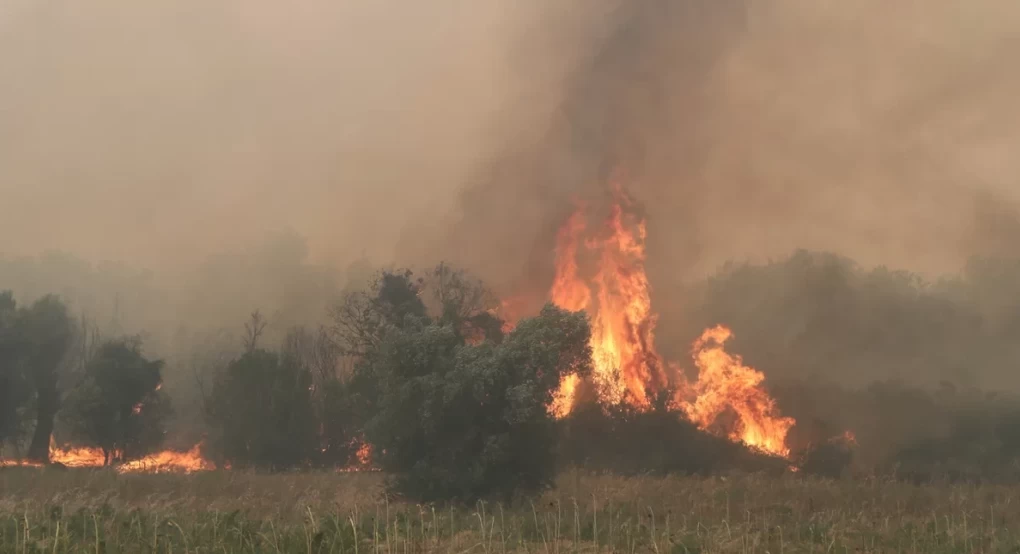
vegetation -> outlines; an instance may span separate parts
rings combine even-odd
[[[348,553],[391,552],[624,552],[923,552],[927,553],[1014,552],[1020,545],[1020,517],[1015,486],[931,484],[922,487],[885,480],[843,481],[794,477],[772,478],[743,474],[718,477],[618,477],[571,473],[561,475],[554,490],[516,502],[424,505],[387,500],[378,474],[305,473],[268,475],[234,471],[187,475],[117,475],[109,471],[34,471],[11,469],[0,471],[0,552],[295,552]]]
[[[107,465],[115,459],[128,460],[140,458],[161,446],[165,435],[164,423],[170,412],[169,399],[159,391],[162,383],[161,372],[164,364],[162,360],[151,361],[142,356],[140,339],[122,339],[104,343],[86,366],[83,379],[70,393],[61,414],[69,432],[80,444],[102,448]]]
[[[248,466],[269,469],[284,469],[309,461],[316,449],[316,420],[311,400],[311,374],[291,357],[259,349],[253,349],[229,364],[221,378],[215,383],[209,410],[210,421],[217,431],[218,454],[240,467]]]
[[[786,380],[814,380],[863,389],[875,381],[897,380],[914,386],[935,387],[945,380],[959,387],[1020,391],[1020,374],[1009,369],[1020,353],[1020,260],[973,259],[959,275],[950,275],[936,281],[927,281],[916,274],[882,267],[868,269],[835,254],[800,251],[787,258],[764,264],[728,264],[714,275],[683,290],[681,321],[665,320],[662,325],[680,336],[694,338],[707,326],[724,323],[735,331],[732,345],[751,365],[765,369],[771,382]],[[676,359],[685,359],[686,351],[667,352]]]
[[[696,474],[705,475],[735,470],[757,472],[784,473],[787,469],[789,462],[752,451],[727,439],[705,433],[661,404],[651,411],[640,412],[631,408],[621,407],[607,411],[590,402],[582,405],[561,423],[560,458],[565,465],[595,471],[631,476],[642,475]]]
[[[21,313],[19,324],[20,328],[19,339],[23,347],[21,365],[34,389],[34,401],[35,425],[28,451],[28,459],[48,462],[50,444],[56,416],[60,406],[60,389],[58,384],[63,372],[67,367],[64,363],[72,343],[72,326],[66,305],[54,296],[44,296]]]
[[[774,459],[701,431],[660,402],[651,412],[597,407],[582,382],[577,409],[566,420],[554,421],[546,409],[563,374],[590,371],[587,318],[549,306],[510,330],[500,318],[496,297],[471,275],[444,264],[420,274],[405,270],[384,271],[338,296],[319,327],[279,326],[256,310],[239,336],[225,332],[207,337],[189,358],[151,359],[143,355],[141,338],[102,340],[92,319],[76,323],[64,301],[49,295],[20,306],[11,293],[0,294],[0,439],[5,454],[45,460],[53,432],[62,443],[103,447],[112,462],[137,457],[186,435],[174,445],[188,449],[202,439],[204,455],[237,468],[271,471],[352,466],[369,446],[373,465],[386,473],[390,492],[418,501],[471,501],[480,498],[508,503],[541,494],[560,472],[572,469],[627,475],[718,475],[732,470],[779,475],[794,463],[805,476],[870,478],[876,475],[916,482],[1016,482],[1020,442],[1020,401],[1008,394],[988,395],[952,376],[962,367],[1008,366],[1018,335],[1015,314],[1020,308],[1020,265],[976,260],[958,277],[929,284],[907,273],[863,269],[837,256],[802,252],[768,265],[733,265],[684,291],[690,330],[725,321],[735,330],[734,349],[767,372],[771,390],[783,412],[798,421],[789,438],[791,460]],[[175,383],[171,393],[194,388],[198,401],[183,400],[185,418],[174,419],[163,378]],[[868,382],[849,388],[832,375],[844,373]],[[942,384],[913,379],[929,368]],[[857,439],[835,440],[851,429]]]
[[[549,484],[555,472],[556,422],[547,410],[562,377],[568,374],[586,375],[591,370],[590,332],[586,316],[547,306],[538,317],[522,321],[505,340],[468,346],[452,326],[436,321],[409,318],[386,338],[361,369],[376,379],[378,412],[366,424],[366,438],[383,454],[377,459],[382,469],[398,476],[397,490],[424,500],[452,498],[470,499],[499,494],[506,498],[516,491],[534,491]]]

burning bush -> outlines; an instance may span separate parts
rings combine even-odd
[[[121,339],[107,342],[100,347],[96,355],[86,366],[84,381],[70,394],[60,415],[76,442],[81,445],[97,447],[103,451],[105,465],[112,462],[139,458],[153,451],[162,444],[164,437],[164,422],[170,414],[169,399],[159,391],[162,381],[161,373],[163,360],[147,360],[141,353],[141,341],[137,339]]]
[[[789,463],[784,460],[752,449],[700,429],[681,412],[670,408],[665,394],[662,400],[654,402],[652,410],[639,410],[629,406],[603,407],[592,401],[580,401],[570,415],[561,421],[562,442],[561,449],[562,462],[567,465],[594,471],[605,471],[626,475],[651,474],[708,474],[730,470],[784,472]]]

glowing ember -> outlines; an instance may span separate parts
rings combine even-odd
[[[694,345],[694,361],[699,373],[697,382],[691,384],[678,369],[667,367],[653,345],[657,317],[651,308],[650,286],[645,269],[645,221],[635,214],[633,201],[619,185],[612,190],[612,204],[607,217],[597,231],[588,235],[588,218],[582,205],[564,224],[557,237],[555,278],[549,294],[552,302],[569,311],[588,310],[592,317],[593,383],[600,403],[611,405],[625,403],[639,409],[649,409],[654,394],[665,390],[671,382],[679,388],[674,404],[702,429],[712,431],[772,454],[787,456],[786,437],[795,420],[779,416],[774,402],[761,386],[764,374],[744,365],[740,358],[727,354],[722,346],[731,333],[724,327],[709,329]],[[564,378],[549,410],[558,417],[564,417],[572,411],[579,382],[578,376],[572,375]],[[722,414],[735,416],[729,424],[722,421]],[[593,267],[585,273],[586,261]]]
[[[380,471],[372,465],[373,450],[372,445],[358,438],[358,448],[355,454],[355,461],[350,466],[337,468],[337,472],[343,473],[366,472]]]
[[[847,429],[842,435],[835,438],[832,442],[840,443],[840,442],[848,446],[857,446],[857,442],[855,434],[851,431]]]
[[[356,455],[359,465],[363,466],[367,466],[371,465],[372,457],[372,449],[371,445],[367,443],[362,443],[357,452]]]

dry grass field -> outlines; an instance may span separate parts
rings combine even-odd
[[[1020,552],[1020,487],[935,484],[921,486],[877,480],[829,481],[796,477],[771,478],[749,475],[708,478],[627,478],[570,473],[562,476],[556,489],[534,499],[467,506],[418,505],[384,497],[380,474],[304,473],[265,475],[236,472],[215,472],[186,475],[160,474],[120,475],[103,470],[67,471],[12,468],[0,471],[0,551],[15,553],[251,552],[410,553],[414,552],[493,553],[653,552],[658,553],[731,552],[914,552],[923,553]]]

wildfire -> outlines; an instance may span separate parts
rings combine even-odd
[[[41,467],[42,464],[26,460],[13,459],[11,460],[0,460],[0,468],[9,467]]]
[[[56,447],[51,438],[50,457],[51,463],[58,463],[68,467],[80,468],[87,467],[101,467],[105,465],[106,461],[106,457],[101,449],[96,448],[78,447],[72,447],[64,448]]]
[[[356,453],[356,457],[360,466],[366,467],[371,465],[372,457],[372,448],[370,444],[364,441],[359,448]]]
[[[614,191],[614,203],[603,231],[584,241],[587,250],[595,253],[596,268],[590,285],[582,279],[578,260],[581,242],[587,229],[585,209],[581,205],[559,232],[556,250],[556,276],[550,294],[551,300],[560,307],[574,311],[585,309],[593,312],[592,344],[594,367],[593,381],[601,400],[610,404],[617,404],[626,401],[639,407],[649,407],[648,388],[660,388],[666,386],[666,376],[662,368],[661,358],[654,348],[654,329],[657,317],[651,312],[650,289],[644,269],[644,250],[645,228],[643,220],[633,220],[625,210],[630,204],[629,198],[619,186]],[[577,376],[568,376],[561,384],[553,410],[559,416],[566,416],[572,409],[578,381]]]
[[[690,383],[679,369],[665,363],[653,345],[657,317],[651,307],[650,286],[645,269],[646,222],[635,212],[633,201],[619,185],[612,189],[612,203],[607,217],[595,232],[588,233],[588,215],[581,205],[559,230],[556,248],[556,275],[550,291],[550,301],[563,308],[574,311],[587,310],[592,316],[593,383],[600,402],[609,405],[628,404],[640,409],[649,409],[654,394],[664,391],[672,384],[676,390],[674,404],[698,426],[772,454],[787,456],[786,437],[795,420],[779,416],[775,403],[761,386],[764,375],[726,352],[722,346],[732,333],[722,326],[707,330],[694,345],[694,363],[699,371],[697,382]],[[563,379],[549,411],[558,417],[564,417],[572,411],[579,382],[575,374]],[[733,413],[735,420],[727,425],[720,416]]]
[[[358,448],[355,454],[355,461],[350,465],[346,467],[340,467],[336,469],[337,472],[342,473],[367,472],[374,472],[380,470],[372,465],[373,461],[373,450],[372,445],[366,442],[362,439],[358,439]]]
[[[188,473],[213,470],[216,468],[214,464],[202,457],[201,452],[202,443],[199,443],[186,452],[180,452],[167,450],[153,454],[137,460],[130,461],[120,465],[115,469],[120,473],[155,472],[179,472]]]
[[[173,472],[189,473],[199,471],[207,471],[215,469],[215,465],[201,456],[202,443],[199,443],[186,452],[167,450],[155,453],[136,460],[116,464],[121,454],[117,452],[110,453],[109,459],[118,473],[134,473],[145,472],[150,473]],[[74,447],[62,448],[55,445],[51,438],[50,462],[72,468],[97,468],[106,467],[108,458],[100,448]],[[42,467],[41,463],[25,460],[0,460],[0,467]]]
[[[706,330],[694,345],[694,361],[699,370],[699,379],[687,391],[681,391],[679,406],[693,422],[703,429],[709,429],[728,411],[736,412],[736,422],[726,431],[729,438],[784,457],[790,455],[785,440],[788,432],[795,422],[792,418],[780,416],[774,400],[760,387],[765,377],[761,372],[744,365],[740,356],[731,355],[724,350],[724,344],[731,336],[731,331],[722,325]]]

